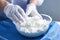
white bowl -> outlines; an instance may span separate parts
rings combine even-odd
[[[32,33],[27,33],[23,31],[20,30],[20,26],[21,27],[18,23],[16,23],[16,27],[19,33],[24,36],[29,37],[37,37],[43,34],[48,30],[49,26],[52,21],[52,18],[49,16],[45,14],[41,14],[41,15],[43,18],[43,19],[48,21],[47,25],[46,26],[45,24],[46,28],[44,31],[40,31],[40,29],[38,32]]]

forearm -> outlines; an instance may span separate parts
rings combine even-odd
[[[30,0],[30,4],[31,3],[35,5],[40,6],[43,4],[44,0]]]
[[[5,9],[3,8],[7,5],[7,1],[5,0],[0,0],[0,9]]]
[[[35,5],[37,5],[38,1],[39,0],[30,0],[30,4],[31,3]]]

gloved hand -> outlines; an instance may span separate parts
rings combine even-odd
[[[25,21],[26,16],[24,11],[20,6],[11,4],[9,4],[4,8],[4,12],[8,18],[12,20],[13,22],[17,23],[21,23]]]
[[[42,20],[42,17],[38,12],[36,8],[36,5],[35,5],[31,3],[32,4],[29,4],[27,5],[26,14],[32,16],[36,16],[41,18]]]

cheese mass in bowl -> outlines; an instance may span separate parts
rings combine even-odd
[[[37,17],[31,17],[27,18],[25,22],[17,25],[21,26],[17,28],[19,29],[17,30],[27,33],[35,33],[40,31],[44,31],[48,28],[47,24],[48,26],[49,21],[44,20],[46,19],[41,19]]]

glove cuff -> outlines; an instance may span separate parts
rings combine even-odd
[[[5,6],[4,11],[5,15],[8,15],[14,5],[9,3]]]
[[[38,0],[37,6],[41,6],[43,4],[44,0]]]
[[[28,15],[32,12],[31,11],[36,9],[36,5],[35,5],[31,3],[27,5],[26,11],[26,15]]]

